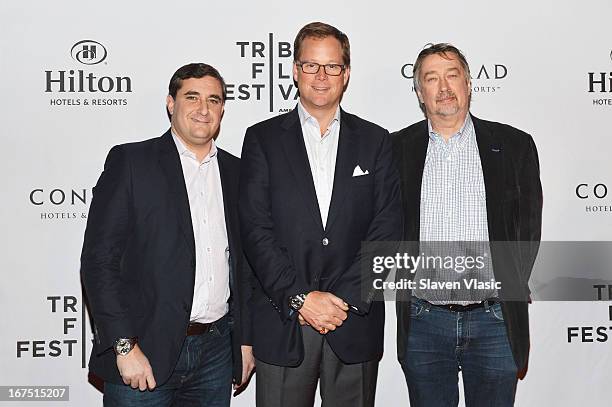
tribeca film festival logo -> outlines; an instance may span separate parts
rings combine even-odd
[[[608,316],[610,323],[606,325],[592,326],[571,326],[567,327],[567,339],[568,343],[605,343],[609,341],[612,335],[612,305],[608,305]],[[595,300],[607,302],[612,301],[612,284],[596,284],[592,287],[597,294]]]
[[[588,94],[599,93],[599,97],[592,98],[592,104],[595,106],[612,106],[612,97],[609,95],[612,94],[612,65],[611,68],[606,71],[596,72],[588,72]],[[612,49],[609,55],[610,62],[612,62]]]
[[[249,62],[249,80],[238,83],[227,83],[227,100],[244,101],[253,100],[261,102],[267,102],[267,107],[270,113],[283,113],[292,110],[298,97],[298,90],[293,81],[292,66],[293,60],[292,43],[285,41],[275,41],[273,33],[268,33],[267,42],[259,41],[235,41],[240,58]]]
[[[39,214],[40,220],[45,221],[82,220],[87,219],[87,211],[88,205],[91,195],[91,190],[83,188],[79,189],[45,188],[34,188],[29,193],[29,202]]]
[[[495,64],[484,64],[471,67],[472,91],[473,94],[494,93],[501,91],[503,80],[508,76],[508,67],[504,64],[493,63]],[[401,73],[402,77],[411,81],[413,80],[413,63],[406,63],[401,68]],[[415,91],[414,87],[411,83],[411,88],[413,92]]]
[[[607,184],[600,182],[596,182],[592,183],[580,183],[575,188],[575,194],[577,198],[586,203],[585,208],[585,212],[590,213],[601,214],[605,213],[612,214],[612,205],[609,197],[612,191],[609,191]]]
[[[71,46],[70,55],[74,63],[79,64],[75,67],[53,70],[45,70],[45,93],[51,95],[49,102],[51,106],[125,106],[129,103],[126,96],[132,93],[132,80],[130,76],[114,75],[107,76],[91,70],[96,69],[101,70],[106,68],[108,52],[105,46],[98,41],[90,40],[81,40]]]
[[[81,327],[80,332],[76,329],[79,322],[78,300],[76,296],[66,296],[54,295],[52,296],[46,296],[45,300],[47,301],[49,316],[52,320],[59,322],[57,333],[49,338],[24,339],[19,338],[16,342],[16,359],[35,358],[56,358],[60,357],[71,358],[75,357],[80,340],[82,357],[81,358],[81,364],[84,369],[85,365],[86,344],[85,335],[85,310],[81,303]],[[40,314],[41,318],[45,318],[44,314]]]

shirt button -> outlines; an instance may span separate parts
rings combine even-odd
[[[207,250],[206,248],[207,252],[211,253],[209,252],[211,252],[211,248],[207,248]]]
[[[328,238],[323,238],[322,241],[322,245],[324,246],[328,246],[329,242]]]

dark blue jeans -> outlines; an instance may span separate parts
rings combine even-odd
[[[405,359],[401,363],[408,386],[411,407],[442,407],[457,406],[459,401],[458,372],[462,371],[466,407],[502,407],[513,406],[517,380],[517,369],[510,347],[500,305],[496,303],[467,312],[455,312],[433,306],[425,301],[412,298],[410,328]]]
[[[170,378],[167,382],[151,391],[141,391],[126,385],[106,382],[104,392],[104,407],[111,407],[193,407],[226,407],[230,405],[232,378],[232,365],[230,333],[231,329],[230,317],[226,316],[214,323],[208,332],[200,335],[186,336],[177,365]]]

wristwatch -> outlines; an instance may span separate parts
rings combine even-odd
[[[291,309],[295,311],[299,311],[303,305],[304,304],[307,293],[302,293],[289,297],[289,305]]]
[[[114,346],[114,350],[117,355],[121,355],[124,356],[126,355],[133,349],[137,342],[137,338],[135,337],[133,338],[120,338],[116,340]]]

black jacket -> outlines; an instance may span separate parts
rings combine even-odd
[[[253,295],[253,343],[255,356],[264,362],[284,366],[298,366],[303,358],[303,343],[296,313],[291,314],[287,299],[292,295],[316,290],[330,292],[359,309],[351,313],[342,326],[326,335],[326,339],[338,357],[346,363],[356,363],[381,358],[383,350],[384,303],[371,300],[371,273],[360,273],[361,241],[399,240],[401,229],[399,179],[392,161],[391,140],[387,131],[378,126],[342,111],[333,189],[327,224],[323,227],[297,109],[288,113],[254,125],[246,131],[241,161],[240,214],[245,252],[259,283]],[[357,165],[368,175],[353,177]]]
[[[111,347],[118,337],[138,337],[140,346],[150,362],[157,382],[160,386],[168,379],[178,359],[190,317],[195,277],[195,246],[188,197],[178,152],[169,130],[162,137],[113,147],[108,155],[103,172],[93,192],[81,258],[81,275],[94,325],[94,345],[90,361],[90,370],[106,381],[122,383],[116,365],[116,357]],[[232,335],[234,379],[240,383],[242,366],[240,344],[250,344],[250,322],[248,304],[252,286],[242,250],[237,209],[238,201],[239,159],[218,148],[218,157],[223,195],[225,218],[230,251],[230,313],[234,322]]]
[[[485,184],[489,240],[493,242],[533,242],[533,244],[513,243],[501,245],[492,244],[491,253],[495,278],[502,283],[502,295],[508,292],[514,301],[502,301],[502,309],[512,351],[519,371],[524,371],[527,365],[529,350],[528,293],[528,283],[532,267],[536,257],[541,233],[542,195],[539,173],[539,165],[536,147],[530,135],[505,124],[481,120],[472,116]],[[422,178],[429,137],[427,121],[423,120],[393,134],[393,152],[400,171],[403,214],[405,218],[403,237],[405,241],[418,241],[420,232],[420,202]],[[409,293],[397,302],[398,332],[398,358],[403,360],[409,327],[410,306]],[[522,298],[517,298],[517,293],[523,293]]]

